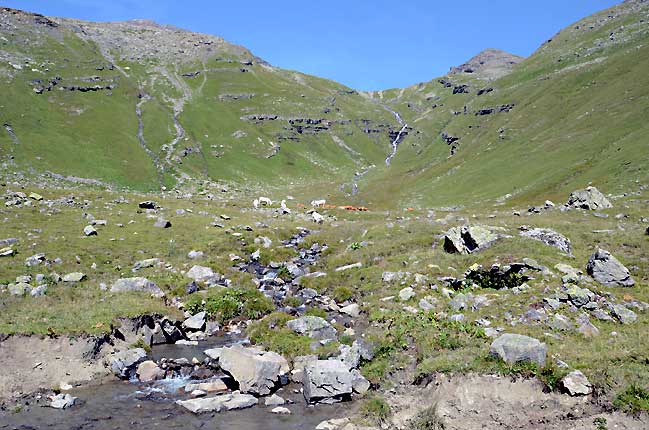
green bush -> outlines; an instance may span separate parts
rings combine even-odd
[[[332,298],[338,303],[344,302],[351,299],[353,296],[353,292],[350,288],[343,286],[339,286],[334,289],[333,293]]]
[[[361,415],[373,425],[380,425],[388,419],[390,415],[390,408],[386,401],[382,397],[374,396],[364,401],[361,407]]]
[[[253,289],[249,289],[229,288],[230,289],[213,289],[204,296],[197,294],[190,296],[184,307],[193,314],[204,310],[210,319],[214,319],[222,323],[240,316],[250,319],[257,319],[273,311],[275,308],[271,300],[258,291]]]
[[[309,308],[305,311],[305,315],[309,316],[313,316],[320,317],[325,319],[327,318],[327,314],[325,310],[318,308]]]
[[[616,398],[614,399],[613,406],[617,409],[624,411],[624,412],[636,414],[642,412],[649,412],[649,391],[636,384],[631,384],[624,390],[617,394]]]
[[[275,312],[268,315],[262,319],[251,324],[248,328],[247,333],[252,343],[264,346],[267,349],[278,353],[290,359],[296,356],[309,354],[313,353],[310,348],[311,341],[313,340],[305,336],[298,335],[287,327],[285,323],[294,318],[287,314],[282,312]]]

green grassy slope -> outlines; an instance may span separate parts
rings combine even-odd
[[[569,191],[592,182],[611,193],[632,190],[634,181],[647,181],[649,124],[646,120],[649,107],[649,28],[646,24],[649,13],[649,4],[631,1],[585,19],[558,34],[531,57],[515,67],[512,73],[494,82],[488,82],[470,74],[444,76],[456,85],[466,82],[470,87],[470,94],[452,94],[453,88],[444,88],[438,79],[403,90],[393,90],[381,94],[420,134],[407,137],[390,169],[377,170],[366,178],[365,195],[379,203],[390,204],[385,197],[390,196],[391,201],[414,206],[461,204],[491,201],[510,193],[517,201],[537,201],[552,197],[562,202]],[[510,112],[476,116],[478,110],[515,103]],[[450,148],[439,135],[443,132],[459,138],[456,154],[450,157]],[[494,91],[478,96],[477,90],[492,87]]]

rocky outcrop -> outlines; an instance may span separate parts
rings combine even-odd
[[[260,395],[268,395],[274,387],[280,383],[280,377],[287,374],[290,371],[287,360],[275,353],[263,351],[256,348],[246,348],[238,345],[231,347],[226,347],[221,350],[219,357],[219,363],[221,368],[230,375],[238,382],[240,391]]]
[[[595,210],[611,208],[613,206],[608,199],[596,188],[591,186],[583,190],[579,190],[572,192],[566,205],[567,207],[584,209],[589,210]]]
[[[594,278],[597,282],[610,287],[631,287],[636,284],[633,278],[632,278],[628,269],[607,251],[598,248],[589,259],[587,266],[587,273]]]
[[[481,52],[462,65],[455,67],[451,67],[449,74],[455,75],[458,74],[478,74],[491,80],[497,79],[511,72],[514,66],[522,61],[524,58],[516,55],[510,54],[501,50],[490,48]]]
[[[542,343],[538,340],[527,336],[516,334],[503,334],[492,342],[490,349],[490,355],[498,358],[509,364],[513,364],[521,362],[531,362],[536,364],[541,367],[545,365],[547,350],[546,344]]]

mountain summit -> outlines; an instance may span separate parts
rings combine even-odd
[[[451,67],[449,74],[476,73],[490,80],[495,80],[509,73],[515,65],[524,60],[524,57],[519,56],[497,49],[490,48],[484,50],[462,65],[455,67]]]

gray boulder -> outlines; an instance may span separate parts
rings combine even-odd
[[[10,295],[17,296],[21,296],[25,295],[28,291],[31,291],[31,287],[29,284],[22,282],[18,282],[20,283],[13,284],[9,284],[7,288],[8,291]]]
[[[334,339],[336,336],[336,330],[331,324],[321,317],[313,316],[304,316],[287,322],[287,327],[299,334],[308,336],[314,339],[318,339],[322,340],[329,339]]]
[[[115,293],[128,292],[140,292],[149,293],[153,296],[158,297],[164,297],[164,293],[154,282],[142,277],[134,277],[132,278],[122,278],[117,280],[112,286],[110,291]]]
[[[80,272],[73,272],[67,274],[63,276],[63,282],[80,282],[85,279],[86,279],[86,275]]]
[[[625,287],[630,287],[636,284],[631,276],[629,270],[613,256],[607,251],[598,248],[595,252],[589,259],[587,266],[587,273],[591,276],[598,282],[604,285],[612,287],[620,286]]]
[[[206,321],[206,312],[202,311],[194,315],[187,319],[183,323],[183,327],[189,330],[198,331],[204,328]]]
[[[258,399],[251,395],[236,392],[232,393],[224,394],[218,396],[176,401],[175,403],[196,414],[207,412],[219,412],[252,407],[258,403]]]
[[[150,259],[146,259],[138,261],[134,264],[133,270],[131,271],[136,272],[142,269],[147,268],[153,267],[159,264],[162,261],[158,258],[148,258]]]
[[[637,314],[634,312],[628,309],[624,306],[620,304],[611,304],[610,307],[611,314],[622,324],[630,324],[634,323],[637,319]]]
[[[146,360],[147,354],[143,348],[135,348],[111,354],[108,358],[108,363],[110,366],[112,372],[121,379],[129,379],[131,375],[135,372],[137,365]]]
[[[216,277],[216,275],[211,268],[203,266],[198,265],[194,265],[186,274],[186,276],[192,279],[196,282],[206,282]]]
[[[449,253],[468,254],[487,248],[493,244],[500,237],[488,228],[484,226],[475,225],[477,226],[465,226],[452,228],[444,235],[444,250]]]
[[[172,225],[172,223],[168,220],[162,217],[159,217],[154,224],[154,227],[161,228],[170,228]]]
[[[545,363],[547,352],[547,347],[545,343],[542,343],[538,340],[527,336],[507,333],[502,335],[493,341],[490,348],[490,355],[501,359],[509,364],[513,364],[526,361],[534,363],[542,367]]]
[[[596,188],[591,186],[583,190],[579,190],[572,192],[567,203],[568,207],[585,209],[588,210],[595,210],[611,208],[613,206],[608,199]]]
[[[567,375],[561,380],[561,384],[562,388],[572,396],[587,395],[592,392],[592,385],[581,371],[577,370],[571,372]]]
[[[280,382],[280,376],[286,375],[290,370],[288,363],[283,357],[273,352],[267,352],[254,348],[246,348],[239,345],[229,347],[224,347],[221,351],[219,357],[219,364],[222,369],[233,377],[239,384],[240,391],[260,395],[265,395],[270,394],[271,390]]]
[[[353,376],[346,364],[338,360],[318,360],[308,364],[304,367],[303,386],[303,393],[305,398],[308,403],[334,403],[342,400],[352,395],[353,389]]]
[[[520,236],[527,237],[539,241],[549,246],[554,247],[567,254],[572,255],[572,248],[570,240],[554,230],[543,228],[534,228],[530,229],[523,225],[520,230]]]

